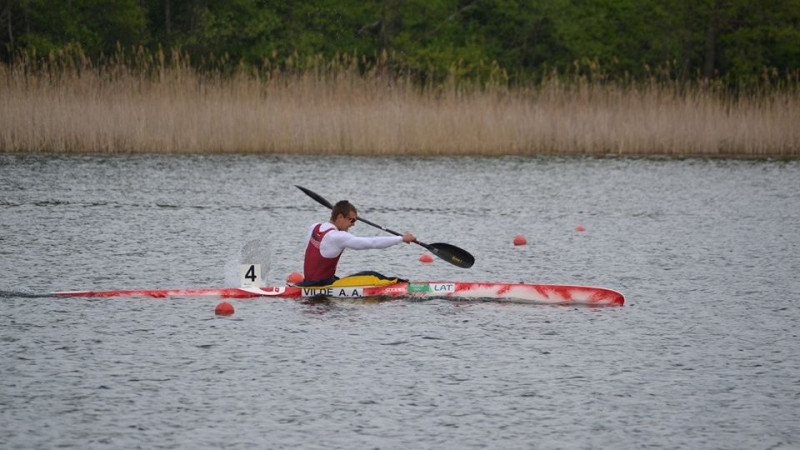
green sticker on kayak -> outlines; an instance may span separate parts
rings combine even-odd
[[[409,293],[425,293],[430,292],[432,291],[430,285],[426,283],[424,284],[412,283],[407,284],[407,289]]]

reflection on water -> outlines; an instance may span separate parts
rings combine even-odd
[[[800,220],[800,166],[796,163],[685,160],[669,161],[597,159],[404,159],[187,156],[50,157],[1,155],[0,166],[0,300],[4,306],[0,374],[1,440],[9,448],[95,447],[446,448],[589,448],[649,446],[655,448],[792,448],[798,445],[797,375],[800,371],[793,293],[800,291],[800,239],[795,229]],[[446,242],[471,251],[477,263],[465,270],[439,260],[421,265],[419,246],[397,246],[381,251],[346,252],[340,264],[341,274],[372,270],[418,280],[513,281],[604,286],[621,291],[628,301],[623,308],[553,307],[486,302],[256,299],[233,301],[235,315],[220,319],[213,314],[217,299],[66,299],[41,296],[53,290],[218,287],[232,284],[226,268],[240,264],[244,244],[257,241],[269,268],[263,275],[267,285],[283,285],[289,272],[300,271],[308,224],[327,218],[328,212],[293,186],[304,185],[332,200],[350,199],[363,217],[401,232],[412,231],[424,242]],[[352,231],[363,236],[382,233],[361,223]],[[515,235],[525,234],[529,245],[513,246]]]

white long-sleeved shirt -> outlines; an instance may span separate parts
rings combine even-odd
[[[333,229],[324,236],[320,245],[320,254],[326,258],[334,258],[340,255],[344,249],[353,249],[357,250],[386,248],[403,242],[402,236],[390,236],[362,237],[356,236],[346,231],[339,231],[331,222],[324,222],[320,227],[320,232]],[[310,240],[313,229],[319,224],[315,223],[309,228],[306,241]]]

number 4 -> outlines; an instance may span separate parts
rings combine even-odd
[[[248,279],[252,282],[256,282],[254,281],[258,278],[257,277],[255,273],[255,265],[251,264],[244,277]]]
[[[240,283],[242,287],[260,287],[261,281],[261,266],[258,264],[244,264],[240,266]]]

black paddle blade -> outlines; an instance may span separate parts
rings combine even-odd
[[[444,243],[425,244],[417,241],[417,243],[425,248],[438,257],[446,261],[459,267],[466,268],[472,267],[475,261],[473,256],[468,252],[458,247]],[[294,185],[299,189],[316,201],[329,209],[333,209],[333,205],[321,196],[308,189],[298,185]],[[402,236],[401,234],[371,222],[359,217],[358,220],[385,231],[398,236]]]
[[[459,267],[466,268],[472,267],[475,261],[474,257],[468,252],[460,248],[450,244],[444,243],[434,243],[422,245],[427,249],[440,258]]]
[[[307,195],[316,201],[324,206],[328,207],[329,209],[333,209],[333,205],[325,199],[319,195],[310,190],[298,185],[294,185],[299,189]]]

